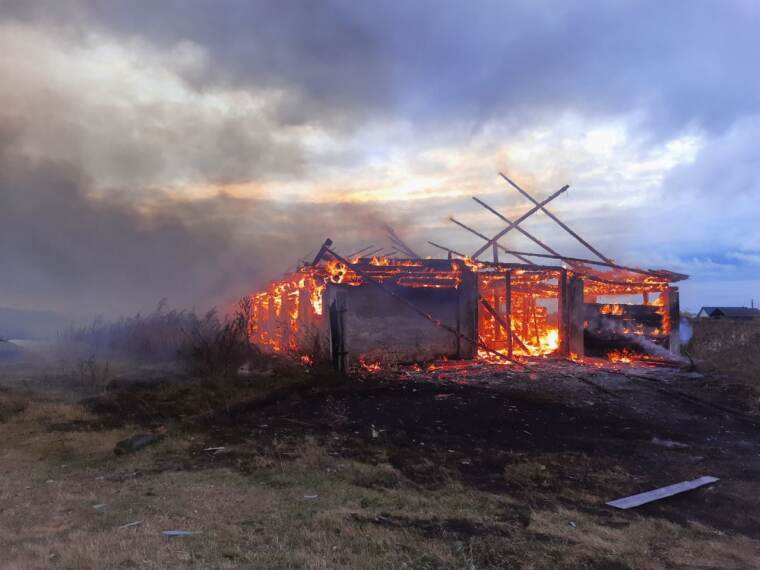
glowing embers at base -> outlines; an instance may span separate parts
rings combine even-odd
[[[360,370],[366,372],[371,373],[375,373],[380,372],[384,369],[380,362],[374,362],[368,361],[362,357],[358,359],[358,366]]]
[[[607,358],[610,362],[615,363],[623,363],[625,364],[633,362],[634,356],[632,352],[626,349],[619,351],[612,351],[607,354]]]

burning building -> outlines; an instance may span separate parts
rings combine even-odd
[[[388,227],[388,237],[393,246],[390,252],[368,248],[342,256],[328,238],[313,259],[253,296],[249,329],[251,341],[264,349],[296,355],[307,361],[317,358],[329,358],[340,371],[358,365],[369,367],[443,359],[470,359],[509,360],[538,356],[579,357],[586,355],[621,360],[678,351],[679,297],[675,283],[688,277],[665,270],[648,270],[622,266],[605,257],[546,208],[546,204],[568,189],[567,185],[540,203],[504,175],[505,179],[534,203],[534,207],[512,222],[479,199],[475,200],[500,218],[507,226],[491,238],[452,218],[453,222],[483,239],[485,244],[469,256],[433,242],[428,242],[445,253],[445,259],[423,259]],[[592,252],[597,260],[562,256],[519,225],[540,209]],[[541,247],[542,252],[526,252],[507,249],[498,240],[514,229]],[[514,256],[519,262],[500,262],[500,254]],[[487,250],[493,254],[490,261],[479,259]],[[552,260],[540,264],[531,259]]]

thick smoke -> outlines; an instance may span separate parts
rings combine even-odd
[[[328,232],[339,231],[342,240],[357,242],[382,228],[377,214],[359,206],[337,205],[316,210],[306,207],[288,207],[269,202],[220,196],[203,200],[179,201],[167,197],[145,212],[134,205],[111,198],[93,197],[91,182],[75,165],[28,158],[14,151],[13,138],[5,132],[0,147],[0,264],[5,268],[0,287],[0,305],[51,309],[75,315],[114,314],[150,309],[163,297],[174,306],[205,308],[251,290],[309,253],[308,249],[318,247]]]
[[[0,260],[4,265],[0,306],[32,307],[87,314],[151,309],[162,296],[175,306],[205,305],[254,287],[330,236],[359,247],[379,216],[358,206],[281,205],[306,195],[339,201],[350,184],[370,194],[375,183],[403,198],[403,188],[413,188],[420,200],[392,204],[414,218],[420,235],[472,252],[478,241],[441,224],[442,213],[454,211],[453,198],[439,195],[442,187],[483,192],[497,169],[510,165],[503,142],[525,143],[522,175],[533,175],[570,183],[583,211],[583,234],[605,251],[632,254],[626,261],[703,273],[701,261],[735,266],[735,294],[728,298],[725,274],[713,288],[688,281],[684,286],[733,304],[756,283],[756,266],[745,267],[758,250],[754,141],[758,132],[760,75],[745,72],[755,64],[760,10],[752,2],[677,4],[571,3],[477,2],[466,8],[454,1],[371,4],[333,0],[311,2],[180,1],[0,0]],[[632,156],[619,163],[595,149],[570,160],[564,141],[580,139],[593,123],[619,125]],[[636,148],[664,149],[673,142],[702,147],[690,165],[687,151],[657,160]],[[256,201],[214,192],[237,184],[256,191]],[[542,133],[559,144],[540,156],[532,134]],[[661,181],[670,160],[686,163]],[[181,198],[188,189],[206,197],[193,201]],[[470,222],[482,230],[497,220]],[[565,253],[574,253],[572,242],[559,243]],[[570,124],[564,135],[553,125]],[[624,154],[613,144],[609,156]],[[639,204],[640,220],[629,214]]]
[[[0,287],[0,307],[51,310],[75,317],[110,316],[151,310],[164,297],[172,307],[204,309],[212,305],[222,305],[291,267],[329,235],[347,249],[379,233],[385,218],[363,206],[344,204],[293,204],[263,191],[237,198],[224,190],[229,184],[246,183],[262,187],[305,177],[305,144],[298,133],[289,132],[278,115],[282,96],[264,90],[227,94],[193,92],[177,78],[177,67],[192,66],[197,58],[192,52],[163,54],[141,44],[117,45],[100,38],[94,43],[55,29],[4,20],[0,9],[0,262],[4,269]],[[43,19],[40,13],[27,14],[19,4],[18,15]],[[200,196],[184,193],[182,187],[201,190]]]

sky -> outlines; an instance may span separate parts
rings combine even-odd
[[[470,253],[484,242],[449,222],[450,215],[493,236],[503,224],[470,198],[476,195],[509,217],[517,218],[532,206],[497,175],[501,170],[539,199],[568,184],[570,189],[550,204],[553,212],[606,255],[624,264],[675,270],[692,276],[681,285],[681,307],[695,312],[701,305],[746,305],[760,300],[760,80],[760,4],[754,1],[476,1],[357,2],[351,1],[133,0],[0,0],[0,306],[86,315],[115,315],[151,309],[164,297],[174,307],[205,308],[254,290],[310,254],[329,236],[344,253],[371,243],[386,247],[382,228],[387,222],[422,255],[437,255],[427,239]],[[589,257],[589,252],[540,212],[526,221],[524,227],[566,255]],[[513,231],[501,243],[516,250],[537,251]]]

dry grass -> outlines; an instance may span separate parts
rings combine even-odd
[[[629,514],[593,515],[600,497],[573,497],[583,509],[575,510],[535,503],[466,486],[452,476],[433,489],[417,485],[392,466],[380,452],[373,463],[332,456],[316,438],[277,441],[246,470],[225,467],[183,468],[183,463],[200,442],[197,435],[180,433],[170,424],[161,443],[121,458],[111,453],[115,443],[136,429],[130,426],[116,430],[90,431],[54,427],[91,418],[79,404],[30,400],[25,407],[6,417],[0,442],[0,546],[4,569],[209,568],[325,569],[330,568],[372,569],[603,568],[752,568],[760,555],[757,541],[726,535],[696,524],[679,525]],[[504,475],[529,494],[557,485],[561,465],[572,476],[594,478],[611,484],[626,477],[613,468],[593,471],[588,457],[582,454],[511,455]],[[193,537],[168,539],[160,533],[170,528],[197,531]],[[559,487],[552,489],[561,505],[572,495]],[[142,523],[130,528],[119,528],[136,520]],[[15,396],[3,391],[5,400]]]
[[[760,352],[757,348],[760,344],[760,322],[752,321],[740,321],[700,319],[692,321],[694,333],[686,349],[697,362],[699,367],[707,371],[720,374],[729,382],[735,383],[751,405],[754,410],[760,412]]]

